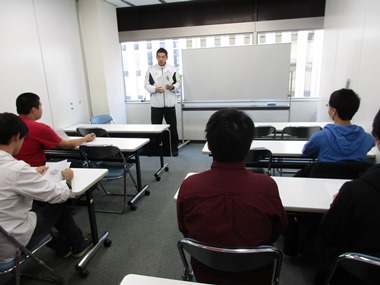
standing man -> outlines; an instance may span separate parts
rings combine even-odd
[[[145,88],[151,95],[150,101],[151,103],[151,124],[162,124],[163,118],[165,118],[166,123],[170,125],[172,156],[178,156],[178,140],[177,123],[175,107],[176,101],[176,92],[180,90],[181,84],[180,76],[176,68],[166,63],[168,56],[167,50],[163,48],[159,48],[156,53],[157,63],[148,69],[145,79]]]
[[[17,160],[23,160],[31,166],[38,167],[46,164],[46,159],[45,150],[54,148],[67,149],[72,149],[82,144],[82,143],[91,141],[95,138],[95,134],[89,134],[84,137],[80,137],[76,139],[64,140],[49,126],[43,123],[36,122],[42,117],[43,110],[39,95],[27,92],[19,95],[16,101],[17,112],[22,120],[27,126],[29,130],[29,139],[25,141],[19,152],[15,157]]]

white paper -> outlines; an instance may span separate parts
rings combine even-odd
[[[173,82],[173,74],[175,73],[168,71],[167,71],[161,75],[158,79],[158,83],[160,87],[164,87],[168,84],[172,84]]]
[[[63,178],[61,172],[63,170],[67,168],[69,168],[71,163],[66,160],[68,159],[56,162],[47,162],[46,165],[48,168],[44,174],[43,173],[43,177],[54,183],[59,183]]]

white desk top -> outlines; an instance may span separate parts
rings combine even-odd
[[[330,123],[332,122],[255,122],[255,126],[270,126],[268,125],[275,127],[277,132],[282,132],[282,131],[285,127],[292,126],[299,126],[306,127],[315,126],[319,126],[323,128],[325,125]]]
[[[164,124],[78,124],[63,129],[64,132],[76,132],[77,127],[88,128],[101,128],[105,129],[108,133],[136,133],[157,134],[169,129],[170,125]]]
[[[285,210],[290,211],[320,213],[326,212],[328,210],[333,199],[333,195],[336,194],[344,183],[351,180],[341,179],[308,178],[296,177],[271,176],[277,184],[281,200]],[[173,199],[176,201],[178,196],[178,189]],[[195,173],[189,173],[186,178]]]
[[[132,274],[128,274],[128,275],[124,277],[120,285],[176,285],[197,284],[206,284],[204,283],[198,283],[187,281],[174,280],[170,279],[155,277],[140,275]]]
[[[307,141],[284,140],[253,140],[250,149],[259,148],[266,148],[271,151],[273,156],[280,157],[305,157],[302,153],[303,148]],[[371,158],[375,157],[375,146],[367,153],[367,158]],[[207,141],[202,149],[202,153],[207,154],[212,154],[208,148]]]
[[[97,137],[91,142],[83,143],[82,145],[96,146],[103,145],[113,145],[118,147],[121,151],[128,152],[133,152],[139,149],[145,145],[149,143],[150,139],[146,138],[117,138],[109,137],[111,138],[105,137]],[[69,139],[76,139],[79,137],[69,137]],[[80,147],[76,147],[77,150]]]
[[[329,208],[333,200],[333,195],[336,194],[344,183],[351,180],[341,179],[308,178],[296,177],[287,177],[273,176],[272,178],[275,180],[278,186],[280,196],[284,207],[286,211],[321,213],[326,212]]]
[[[108,173],[108,169],[92,168],[93,169],[85,168],[72,168],[72,169],[74,173],[74,177],[72,181],[72,190],[76,195],[80,195],[84,193],[94,185]]]

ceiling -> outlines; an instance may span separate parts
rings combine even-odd
[[[193,1],[191,0],[104,0],[114,5],[118,8],[132,7],[136,6],[157,5],[167,4],[171,3],[184,2]]]

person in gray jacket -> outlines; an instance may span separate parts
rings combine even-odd
[[[178,138],[177,123],[175,107],[177,101],[175,93],[181,89],[181,83],[180,76],[177,69],[173,66],[167,64],[168,52],[163,48],[159,48],[156,53],[157,63],[149,68],[145,77],[145,88],[151,95],[150,99],[151,107],[151,124],[162,124],[163,119],[165,119],[166,123],[170,125],[171,138],[172,156],[178,156]]]

